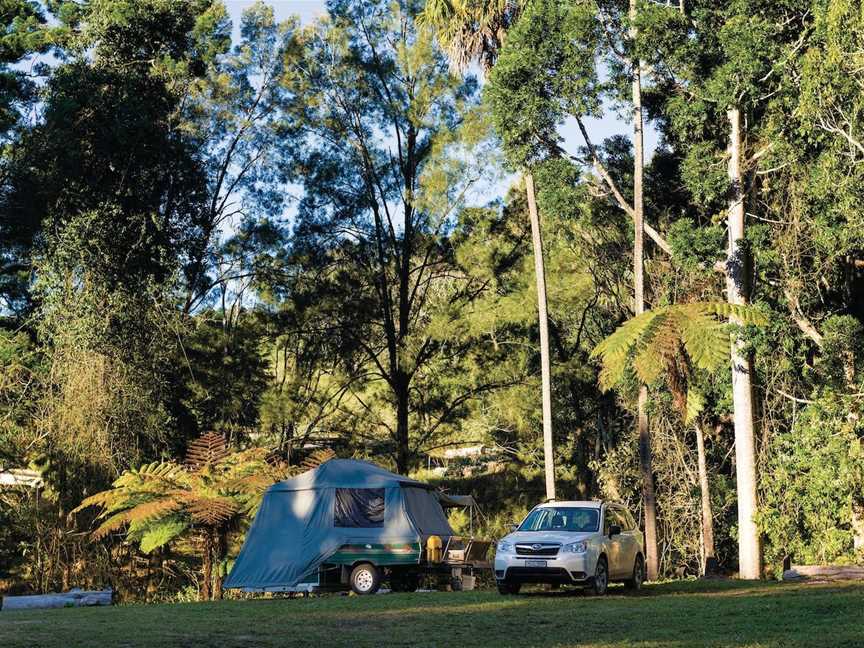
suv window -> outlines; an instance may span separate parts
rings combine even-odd
[[[580,532],[596,532],[599,525],[599,512],[597,508],[575,507],[557,507],[546,506],[533,509],[519,527],[519,531],[557,531]]]
[[[608,534],[612,525],[616,525],[620,527],[622,531],[629,530],[625,520],[619,509],[611,507],[607,507],[606,510],[604,525],[604,533]]]

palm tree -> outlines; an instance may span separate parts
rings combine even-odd
[[[125,471],[108,489],[85,499],[73,514],[94,505],[102,509],[97,519],[102,524],[90,534],[93,539],[99,539],[125,528],[127,538],[137,543],[142,552],[149,553],[181,537],[192,537],[201,553],[202,573],[201,600],[221,598],[221,568],[227,556],[229,535],[243,529],[244,523],[253,517],[267,488],[295,470],[279,462],[268,461],[269,452],[261,447],[231,453],[223,436],[210,432],[189,444],[185,463],[156,462]],[[303,464],[302,469],[310,469],[334,456],[331,451],[319,451]]]
[[[493,67],[504,41],[508,29],[518,17],[528,0],[428,0],[419,18],[419,23],[432,28],[440,45],[447,55],[453,69],[459,73],[464,73],[473,63],[479,63],[485,74]]]
[[[438,42],[447,54],[453,69],[462,74],[474,63],[479,63],[485,75],[491,70],[503,45],[507,30],[517,19],[527,0],[428,0],[419,20],[420,24],[434,29]],[[556,496],[554,462],[551,393],[551,361],[550,356],[544,256],[542,245],[542,234],[537,206],[533,174],[527,168],[523,173],[530,219],[538,301],[538,316],[540,337],[544,458],[547,499],[554,500]]]

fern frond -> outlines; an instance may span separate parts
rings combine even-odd
[[[631,368],[643,383],[649,384],[658,379],[666,365],[665,358],[674,358],[685,351],[697,368],[710,371],[719,367],[729,356],[729,331],[723,320],[727,318],[737,323],[761,326],[767,323],[765,316],[751,306],[716,302],[700,302],[660,307],[630,319],[593,349],[591,357],[600,359],[602,364],[599,380],[601,389],[607,390],[621,383]]]
[[[107,490],[95,494],[86,498],[75,508],[71,512],[71,514],[76,514],[89,507],[96,506],[107,507],[111,502],[116,500],[120,495],[115,491],[111,490]]]
[[[591,354],[591,358],[600,358],[604,360],[625,357],[661,312],[657,310],[649,311],[630,319],[619,327],[610,335],[598,344]]]
[[[95,530],[91,534],[91,538],[94,540],[99,540],[105,537],[111,533],[120,529],[127,525],[129,523],[127,512],[123,511],[110,517],[106,520]]]
[[[163,546],[188,529],[188,523],[181,518],[177,517],[171,517],[151,524],[141,536],[139,545],[142,552],[149,553],[155,549]]]
[[[313,451],[301,464],[304,471],[313,470],[330,460],[335,458],[336,454],[333,450],[328,448],[329,449],[321,449]]]
[[[113,483],[114,488],[150,487],[151,483],[155,482],[173,488],[178,488],[188,484],[189,473],[184,466],[171,462],[154,462],[125,472]]]
[[[198,523],[210,526],[216,526],[226,522],[239,512],[238,507],[234,501],[227,497],[204,497],[202,498],[197,498],[186,506],[186,510],[194,521]]]
[[[743,325],[766,326],[768,323],[768,319],[763,313],[752,306],[747,304],[730,304],[726,302],[700,302],[689,306],[698,307],[702,312],[722,318],[726,318],[734,321],[734,323]]]
[[[229,449],[225,437],[214,432],[209,432],[190,442],[187,447],[186,465],[193,469],[198,469],[203,466],[208,465],[214,465],[226,458],[229,454]]]
[[[634,359],[632,365],[634,371],[641,382],[646,385],[652,384],[659,378],[663,371],[664,367],[663,356],[659,348],[652,345],[647,345],[640,350]]]
[[[127,510],[127,517],[130,522],[147,522],[152,520],[177,511],[183,507],[184,503],[180,497],[170,495],[163,498],[145,502]]]
[[[705,395],[697,389],[691,386],[688,390],[687,397],[685,419],[685,423],[688,424],[694,421],[704,409],[705,405]]]
[[[684,346],[694,365],[699,368],[711,371],[720,366],[722,362],[729,358],[729,336],[725,326],[709,315],[695,310],[682,320],[681,337]]]

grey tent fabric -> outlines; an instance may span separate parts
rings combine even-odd
[[[445,537],[454,535],[452,530],[435,493],[428,490],[414,487],[406,487],[402,489],[404,494],[406,507],[409,515],[420,534],[424,543],[429,536],[434,535]]]
[[[389,472],[368,462],[334,459],[309,472],[276,484],[267,491],[237,559],[224,584],[225,589],[278,590],[295,586],[307,575],[312,573],[343,545],[361,543],[411,543],[423,540],[423,535],[409,513],[405,493],[415,491],[412,501],[420,502],[415,507],[424,529],[448,530],[444,535],[452,535],[435,496],[428,485]],[[378,493],[359,493],[352,515],[365,510],[361,517],[368,520],[367,514],[380,515],[380,495],[383,490],[383,516],[378,526],[335,526],[337,490],[372,490]],[[430,501],[437,507],[444,524],[435,518]]]
[[[448,508],[461,507],[467,508],[477,506],[475,499],[470,495],[456,495],[444,493],[436,493],[437,496],[442,507]]]

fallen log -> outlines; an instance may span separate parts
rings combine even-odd
[[[852,565],[842,566],[795,565],[791,565],[791,567],[783,572],[783,580],[802,580],[807,579],[830,580],[864,580],[864,566],[856,566]]]
[[[113,590],[109,588],[104,590],[94,591],[86,591],[78,589],[73,589],[65,593],[18,596],[6,596],[2,598],[2,611],[37,609],[112,605]]]

